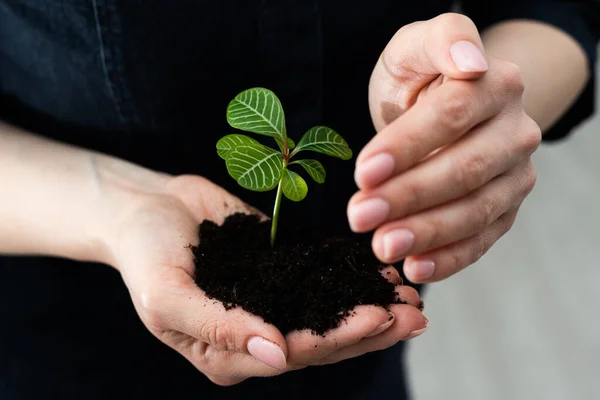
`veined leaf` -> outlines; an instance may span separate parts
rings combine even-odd
[[[321,184],[325,182],[326,172],[323,166],[319,161],[312,159],[301,159],[303,160],[298,160],[290,163],[290,165],[295,164],[301,165],[311,177],[314,181]]]
[[[261,144],[253,144],[251,145],[241,145],[230,151],[226,160],[226,166],[229,173],[244,188],[259,192],[271,190],[276,186],[281,178],[283,167],[282,154],[279,152]]]
[[[284,195],[289,199],[293,201],[298,202],[302,200],[306,197],[308,191],[308,187],[305,181],[301,176],[294,172],[286,168],[283,172],[283,182],[282,187]]]
[[[287,143],[288,149],[289,150],[293,149],[295,147],[295,143],[292,139],[288,137],[287,139]],[[277,139],[275,139],[282,153],[284,151],[284,147],[281,140]]]
[[[303,150],[310,150],[346,160],[350,159],[352,156],[352,151],[345,140],[336,132],[330,128],[323,126],[317,126],[312,128],[303,135],[292,154],[292,156]]]
[[[248,136],[241,134],[230,134],[223,137],[217,142],[216,146],[218,155],[223,159],[226,159],[229,152],[238,146],[243,145],[248,145],[259,144],[258,141]]]
[[[252,88],[239,93],[229,104],[227,110],[227,121],[232,127],[243,130],[276,138],[281,143],[286,137],[285,119],[283,109],[279,99],[272,91],[264,88]]]

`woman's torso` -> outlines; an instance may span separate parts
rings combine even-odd
[[[352,1],[320,0],[158,1],[78,0],[55,2],[37,0],[0,0],[0,117],[42,135],[112,154],[156,170],[177,174],[199,174],[209,178],[260,209],[270,210],[273,195],[243,190],[229,177],[214,148],[218,138],[232,131],[225,121],[225,108],[232,97],[250,86],[270,87],[282,99],[290,136],[296,139],[314,124],[327,124],[342,134],[356,152],[374,135],[368,111],[367,92],[370,73],[386,43],[401,26],[412,21],[429,18],[447,10],[451,1],[424,0],[417,3],[387,0]],[[176,354],[151,337],[136,316],[117,273],[104,266],[37,257],[0,257],[0,394],[29,393],[35,398],[114,398],[117,392],[125,398],[181,398],[174,393],[205,395],[209,383]],[[309,386],[323,381],[336,396],[346,389],[350,398],[368,398],[364,393],[402,392],[400,348],[329,367],[302,371],[265,381],[254,381],[229,389],[218,389],[215,395],[244,393],[245,398],[270,398],[263,390],[269,390],[275,398],[284,385],[289,399],[312,393]],[[329,174],[326,185],[311,185],[306,201],[282,207],[282,222],[305,217],[345,231],[345,206],[354,189],[353,163],[321,158]]]

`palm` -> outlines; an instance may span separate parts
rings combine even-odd
[[[223,189],[202,178],[194,176],[182,176],[170,180],[163,193],[152,195],[140,202],[122,223],[114,242],[119,243],[114,255],[116,262],[130,291],[135,307],[146,326],[156,337],[179,352],[214,381],[223,384],[232,384],[243,380],[254,374],[258,376],[278,375],[284,371],[269,367],[247,354],[231,351],[232,347],[245,347],[237,343],[229,343],[231,337],[239,337],[235,332],[238,326],[252,327],[280,338],[287,351],[288,370],[301,368],[307,365],[334,362],[354,355],[352,348],[359,345],[359,355],[369,350],[369,343],[378,338],[362,339],[389,317],[382,307],[362,306],[357,308],[357,313],[348,324],[323,338],[306,331],[289,333],[284,339],[276,328],[263,322],[259,317],[245,312],[238,308],[227,312],[220,304],[208,299],[194,281],[194,263],[190,245],[198,244],[198,226],[205,218],[219,224],[233,212],[260,213]],[[392,312],[407,323],[394,330],[384,341],[396,343],[399,334],[406,336],[412,326],[421,324],[422,316],[415,307],[407,305],[393,305]],[[399,293],[413,305],[419,304],[420,300],[414,289],[399,286]],[[222,376],[206,371],[227,371]],[[388,347],[379,343],[377,347]]]

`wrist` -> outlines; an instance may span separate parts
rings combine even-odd
[[[39,136],[0,121],[0,187],[4,188],[0,202],[0,254],[15,255],[34,255],[51,256],[83,261],[110,263],[110,226],[128,205],[144,194],[160,192],[168,179],[166,175],[153,172],[125,161]]]
[[[90,157],[94,176],[94,197],[92,210],[95,210],[85,230],[88,234],[89,252],[88,259],[106,264],[118,269],[117,255],[119,231],[127,222],[127,216],[132,214],[133,210],[156,199],[165,192],[165,187],[171,176],[166,174],[156,172],[128,162],[108,156],[95,154]]]

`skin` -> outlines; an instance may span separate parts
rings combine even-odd
[[[534,23],[507,23],[490,30],[482,41],[470,21],[453,13],[403,27],[389,44],[374,70],[369,99],[377,134],[358,156],[356,173],[359,190],[349,203],[349,220],[355,231],[374,231],[373,248],[378,257],[393,262],[382,254],[382,235],[397,226],[413,231],[414,240],[405,265],[407,276],[415,282],[442,280],[476,260],[511,226],[519,206],[534,185],[535,174],[530,157],[540,143],[540,126],[548,126],[569,104],[586,81],[585,57],[575,42],[558,30]],[[406,305],[392,305],[388,311],[380,307],[361,306],[348,322],[321,339],[306,332],[294,332],[284,336],[274,327],[241,310],[228,311],[209,300],[193,281],[193,260],[187,244],[197,244],[197,225],[206,218],[220,224],[231,212],[261,213],[216,185],[200,176],[172,176],[149,170],[109,156],[45,139],[0,123],[0,186],[4,188],[0,212],[0,254],[47,255],[104,263],[120,271],[139,316],[151,333],[181,354],[217,385],[232,385],[255,376],[272,376],[313,365],[333,363],[385,348],[423,333],[429,323],[418,308],[421,301],[415,290],[400,284],[397,271],[390,275]],[[488,56],[486,71],[459,72],[449,57],[449,47],[458,39],[472,42],[522,65],[520,71],[513,63]],[[353,206],[374,195],[389,199],[391,215],[378,223],[353,221]],[[393,154],[393,175],[375,182],[372,171],[364,177],[365,161],[381,150]],[[413,263],[419,260],[434,260],[434,276],[420,279]],[[558,95],[551,99],[545,94],[550,90]]]
[[[530,21],[510,21],[493,27],[480,36],[473,22],[463,15],[450,13],[403,27],[388,44],[374,69],[369,90],[371,112],[377,133],[357,157],[355,175],[359,191],[349,200],[348,217],[352,229],[357,232],[373,231],[373,251],[383,262],[392,263],[405,259],[404,271],[408,279],[415,283],[436,282],[447,278],[475,262],[511,228],[523,201],[534,188],[537,174],[530,158],[538,147],[543,134],[565,111],[580,92],[589,76],[584,52],[572,38],[556,28]],[[465,49],[465,40],[482,55],[463,57],[467,68],[462,68],[454,59],[453,45],[458,42]]]
[[[42,254],[107,264],[119,271],[129,291],[138,315],[152,334],[181,354],[217,385],[233,385],[251,377],[273,376],[312,365],[328,364],[389,347],[401,340],[407,340],[421,333],[428,322],[419,309],[422,301],[415,289],[401,284],[398,272],[391,267],[388,279],[397,284],[396,291],[408,304],[392,305],[387,309],[374,306],[358,306],[355,315],[339,328],[329,332],[324,338],[314,336],[309,331],[292,332],[284,336],[274,327],[240,309],[226,311],[222,305],[209,300],[195,283],[193,257],[188,244],[198,244],[197,228],[201,221],[208,219],[220,224],[227,215],[237,212],[262,214],[215,184],[199,176],[171,176],[154,172],[109,156],[54,142],[0,123],[0,186],[5,187],[0,208],[0,253],[20,255]]]

